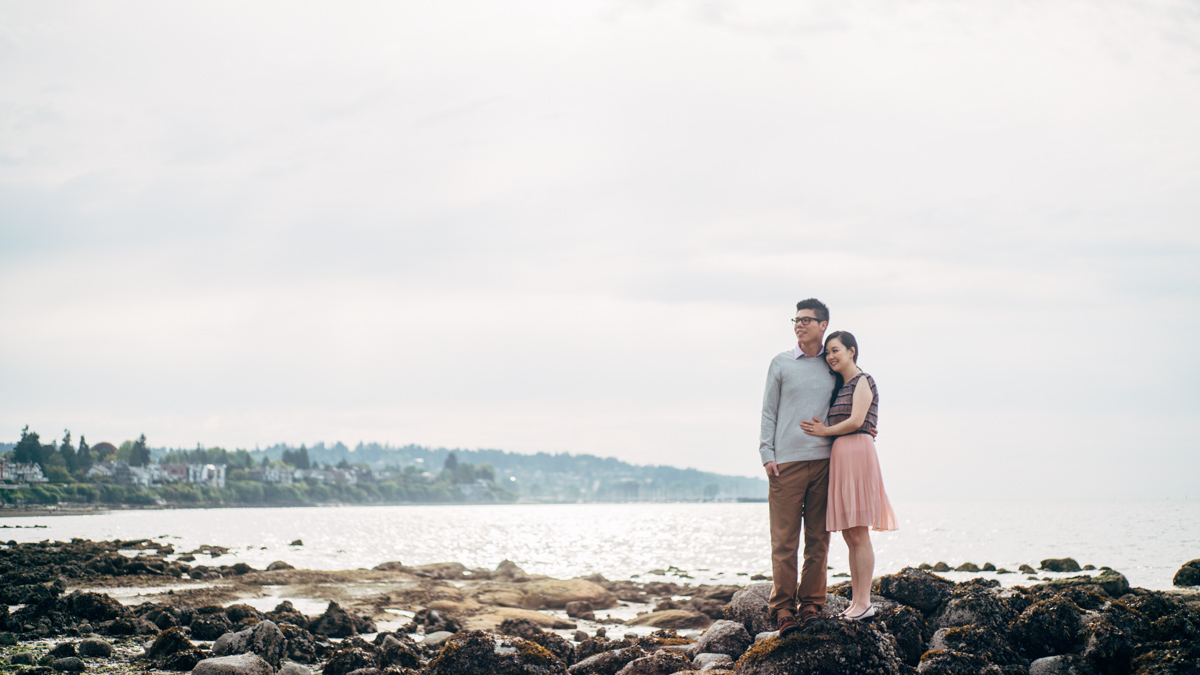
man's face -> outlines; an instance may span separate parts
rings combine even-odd
[[[798,342],[802,343],[815,341],[819,341],[823,335],[827,326],[827,322],[822,322],[817,320],[815,314],[815,310],[809,309],[802,309],[797,311],[793,321],[795,334]]]

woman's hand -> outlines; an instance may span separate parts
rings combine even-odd
[[[817,436],[827,436],[829,427],[828,427],[821,421],[814,417],[809,421],[804,421],[800,422],[800,426],[806,434]]]

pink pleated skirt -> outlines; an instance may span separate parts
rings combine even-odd
[[[836,437],[834,442],[829,468],[829,486],[826,516],[828,532],[839,531],[854,527],[865,526],[881,531],[898,529],[897,519],[886,493],[873,438],[868,434],[859,433]]]

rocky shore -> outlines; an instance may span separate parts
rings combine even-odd
[[[953,583],[929,570],[910,568],[874,580],[875,620],[849,623],[835,616],[849,604],[849,583],[831,586],[823,615],[784,640],[776,636],[767,613],[768,581],[744,586],[695,585],[588,577],[562,580],[527,574],[508,560],[493,570],[469,569],[459,563],[413,566],[391,561],[370,569],[335,572],[300,570],[280,561],[258,571],[247,565],[205,566],[226,550],[216,545],[183,552],[151,540],[102,542],[74,541],[0,545],[0,667],[6,674],[47,675],[54,673],[189,672],[195,675],[662,675],[697,672],[751,675],[878,673],[1081,675],[1200,673],[1200,593],[1193,590],[1166,592],[1131,588],[1120,571],[1082,569],[1071,559],[1043,561],[1042,568],[1091,573],[1005,588],[992,578]],[[1184,564],[1176,578],[1180,586],[1200,585],[1200,560]]]

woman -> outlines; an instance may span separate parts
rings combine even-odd
[[[874,563],[874,556],[869,534],[870,528],[882,531],[898,529],[896,518],[885,491],[871,431],[877,424],[878,396],[874,380],[857,367],[858,344],[853,335],[844,331],[837,331],[827,336],[824,349],[827,362],[837,379],[826,424],[815,418],[800,425],[807,434],[819,436],[835,436],[829,468],[829,484],[826,520],[828,532],[841,531],[848,546],[853,596],[852,604],[842,613],[843,619],[860,620],[874,616],[875,610],[869,599]]]

